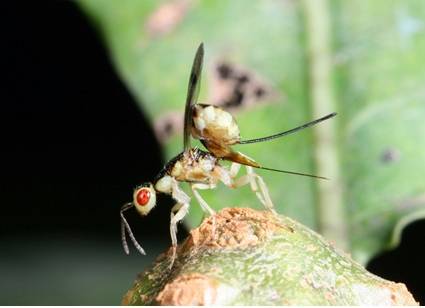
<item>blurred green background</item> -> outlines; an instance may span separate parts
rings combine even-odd
[[[227,106],[237,119],[244,139],[259,137],[288,129],[333,111],[338,112],[338,117],[318,127],[281,140],[237,148],[268,167],[320,174],[332,178],[325,183],[310,179],[260,171],[269,187],[278,211],[302,222],[351,252],[354,258],[364,264],[398,243],[402,231],[406,229],[401,247],[369,263],[370,270],[386,278],[406,283],[418,301],[424,297],[422,255],[423,223],[409,224],[422,218],[425,211],[425,91],[425,64],[423,60],[425,49],[425,1],[375,1],[363,2],[327,1],[247,1],[135,1],[82,0],[77,2],[57,1],[7,3],[4,13],[5,51],[3,133],[6,146],[2,182],[2,202],[5,212],[1,229],[2,247],[0,254],[0,304],[117,304],[134,277],[169,243],[168,223],[171,200],[162,197],[155,211],[146,220],[129,213],[132,224],[149,257],[125,256],[120,247],[118,210],[121,204],[130,200],[133,187],[154,177],[165,161],[182,151],[181,119],[191,63],[197,46],[203,41],[207,50],[200,100]],[[234,191],[222,187],[211,192],[201,192],[215,209],[236,204],[261,208],[247,187]],[[193,204],[187,226],[197,225],[201,218],[200,208]],[[233,71],[234,81],[219,77],[224,65]],[[250,79],[238,88],[235,82],[242,76]]]
[[[268,135],[291,128],[335,111],[339,113],[338,117],[302,133],[264,144],[240,146],[240,150],[267,166],[282,169],[317,173],[331,178],[330,182],[318,181],[268,172],[264,176],[279,210],[317,230],[330,240],[351,251],[355,259],[365,263],[376,253],[389,246],[400,235],[392,233],[399,220],[424,214],[425,170],[425,150],[424,101],[425,64],[421,60],[425,51],[422,19],[425,13],[425,4],[421,1],[375,1],[362,4],[340,1],[255,1],[247,5],[246,1],[200,1],[178,0],[162,2],[152,1],[112,1],[80,0],[80,4],[102,36],[120,75],[155,127],[162,127],[168,120],[168,138],[162,138],[168,160],[182,151],[181,126],[175,125],[184,108],[188,74],[194,52],[201,41],[205,42],[206,56],[202,100],[234,109],[244,139]],[[217,208],[236,204],[251,206],[252,194],[240,188],[235,192],[225,188],[204,193],[208,202]],[[187,222],[192,227],[198,224],[202,216],[201,209],[194,207]],[[259,85],[266,94],[259,97],[249,97],[251,88],[258,89]],[[243,87],[232,84],[231,76],[236,79],[242,76],[248,78]],[[219,77],[224,62],[234,75]],[[218,92],[225,92],[233,85],[233,93],[216,98]],[[164,119],[170,112],[174,112],[174,122],[170,116]],[[238,100],[232,96],[243,96]]]

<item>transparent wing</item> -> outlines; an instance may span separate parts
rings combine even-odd
[[[184,121],[184,151],[187,151],[191,146],[190,139],[192,120],[192,110],[194,105],[195,105],[199,95],[201,77],[204,52],[203,43],[201,43],[197,50],[192,67],[189,82],[187,96],[185,108]]]

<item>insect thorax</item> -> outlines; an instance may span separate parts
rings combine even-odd
[[[193,182],[209,184],[215,183],[218,181],[218,177],[214,168],[218,165],[218,159],[209,153],[196,148],[193,148],[180,154],[176,160],[170,162],[166,167],[168,175],[174,178],[178,181],[187,182]]]

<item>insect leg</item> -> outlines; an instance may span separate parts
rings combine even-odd
[[[267,186],[264,181],[263,178],[254,172],[252,167],[248,166],[246,166],[247,172],[247,174],[255,180],[258,181],[258,185],[260,188],[264,203],[263,203],[266,208],[274,213],[276,213],[274,209],[274,206],[269,194],[269,192]],[[257,197],[258,195],[256,191]]]
[[[229,174],[231,178],[235,178],[239,171],[241,167],[241,164],[233,162],[231,165],[230,169],[230,173]]]
[[[247,166],[247,175],[243,176],[236,180],[234,180],[236,177],[240,169],[241,166],[242,165],[234,162],[231,165],[230,169],[229,174],[232,179],[232,182],[231,187],[235,188],[243,186],[248,184],[249,182],[252,191],[255,192],[255,193],[257,197],[264,206],[267,207],[265,199],[262,195],[258,190],[258,186],[255,180],[255,175],[254,177],[253,172],[249,172],[248,168],[252,168]]]
[[[185,203],[189,203],[190,201],[190,197],[181,189],[180,188],[178,184],[178,181],[173,178],[172,181],[172,192],[171,194],[173,199],[180,203],[184,204]]]
[[[235,179],[239,170],[241,165],[236,163],[232,163],[229,171],[227,171],[233,180],[231,186],[231,187],[235,188],[250,184],[251,190],[255,193],[257,197],[264,206],[270,211],[275,212],[273,208],[273,204],[269,195],[267,187],[263,179],[259,175],[254,172],[252,167],[246,165],[247,174],[237,179]],[[222,180],[224,184],[230,186],[226,182]]]
[[[170,233],[172,241],[172,256],[171,263],[169,267],[172,268],[173,265],[176,258],[177,248],[177,223],[183,219],[188,212],[189,208],[189,203],[176,203],[171,210],[170,217]]]
[[[127,221],[123,213],[127,210],[133,207],[133,203],[127,203],[122,206],[120,211],[121,223],[121,237],[122,243],[124,250],[127,255],[129,254],[129,249],[126,238],[126,231],[127,231],[131,240],[135,247],[141,254],[146,255],[145,251],[143,249],[134,236],[130,226]]]
[[[215,230],[216,225],[214,216],[215,212],[201,196],[197,190],[195,189],[212,189],[216,187],[216,185],[212,184],[211,185],[205,184],[197,183],[191,185],[191,188],[194,195],[204,212],[205,213],[206,213],[210,216],[212,216],[212,234],[215,235]]]
[[[187,213],[189,209],[190,203],[190,198],[184,191],[179,188],[177,180],[173,180],[172,187],[172,195],[173,199],[177,201],[177,202],[171,210],[170,217],[170,232],[172,243],[172,258],[170,268],[172,268],[176,257],[177,247],[177,223],[182,220]]]
[[[207,189],[211,189],[215,188],[216,185],[212,185],[197,183],[191,185],[191,188],[194,195],[204,212],[205,212],[211,216],[215,214],[215,212],[201,196],[197,190],[197,189],[201,189],[203,190]]]
[[[240,182],[238,187],[245,185],[249,182],[252,191],[254,191],[259,199],[260,199],[261,203],[265,204],[264,198],[258,193],[258,186],[255,180],[255,176],[252,176],[252,168],[247,166],[247,174],[249,175],[245,177],[241,177]],[[236,178],[241,166],[242,165],[234,162],[231,164],[230,171],[230,175],[232,179]],[[248,169],[249,168],[251,168],[251,170]],[[242,178],[245,180],[241,180]]]

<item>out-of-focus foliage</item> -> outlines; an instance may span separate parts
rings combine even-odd
[[[355,259],[365,262],[374,254],[389,246],[397,224],[420,218],[425,210],[425,63],[425,2],[421,0],[413,1],[391,1],[382,0],[358,3],[351,1],[329,1],[331,43],[329,47],[332,67],[330,85],[336,101],[336,110],[339,114],[334,125],[338,141],[333,144],[339,155],[340,180],[332,184],[342,186],[342,198],[351,250]],[[239,66],[247,68],[268,81],[278,94],[273,101],[261,103],[249,108],[242,108],[235,113],[244,139],[267,135],[291,128],[311,119],[312,101],[311,83],[309,79],[312,59],[308,57],[308,38],[315,35],[314,31],[307,31],[305,5],[297,1],[199,1],[79,0],[80,5],[97,27],[104,40],[119,73],[153,124],[170,112],[182,113],[191,63],[199,42],[205,42],[206,58],[201,95],[201,102],[211,97],[211,78],[214,62],[222,56]],[[317,181],[307,178],[259,171],[269,186],[272,197],[281,207],[277,210],[313,228],[317,228],[318,198]],[[311,130],[265,144],[255,144],[237,148],[267,167],[315,173],[314,146],[322,140],[314,140]],[[212,206],[237,204],[260,208],[259,204],[250,203],[252,193],[247,187],[236,190],[220,187],[213,191],[203,191],[202,195]],[[182,151],[182,134],[175,134],[164,145],[166,160]],[[191,227],[200,223],[202,215],[200,208],[193,201],[187,221]]]

